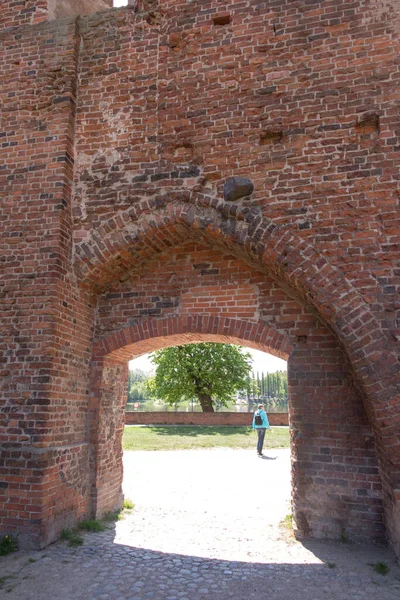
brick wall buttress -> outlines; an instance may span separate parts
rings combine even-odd
[[[1,341],[0,441],[1,445],[0,532],[18,534],[20,546],[42,547],[55,539],[63,527],[75,524],[77,519],[87,515],[90,508],[89,448],[86,432],[86,421],[91,334],[94,307],[89,296],[78,289],[72,272],[71,197],[73,161],[73,132],[75,124],[76,78],[79,38],[75,22],[71,20],[53,24],[47,23],[5,31],[1,35],[1,83],[2,105],[8,117],[1,123],[2,156],[0,171],[3,209],[0,221],[0,292],[2,332]]]

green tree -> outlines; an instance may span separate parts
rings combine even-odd
[[[150,394],[146,386],[146,382],[149,376],[149,375],[140,369],[129,370],[128,379],[128,403],[139,402],[143,402],[149,399]]]
[[[153,397],[160,398],[171,404],[175,404],[181,401],[190,401],[195,400],[199,402],[204,412],[214,412],[214,404],[217,402],[225,406],[235,398],[236,392],[247,388],[247,377],[251,370],[251,356],[241,348],[230,344],[208,343],[200,343],[172,347],[157,351],[150,356],[153,363],[156,367],[155,376],[149,383]]]
[[[129,372],[129,381],[130,383],[141,382],[145,382],[149,376],[146,372],[141,369],[135,368],[137,369],[130,369]]]
[[[278,371],[277,372],[265,374],[261,372],[261,378],[258,371],[256,375],[253,371],[252,375],[247,378],[246,390],[247,390],[248,399],[252,399],[253,401],[261,399],[265,401],[269,400],[273,401],[280,400],[287,401],[288,395],[287,371]]]

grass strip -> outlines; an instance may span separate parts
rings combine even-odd
[[[148,451],[161,450],[180,450],[195,449],[218,448],[255,449],[257,442],[257,433],[248,427],[214,426],[145,426],[127,425],[124,430],[123,441],[123,449]],[[275,448],[289,448],[289,427],[273,427],[271,432],[267,431],[265,436],[264,449]]]
[[[68,529],[63,529],[61,533],[61,539],[68,542],[69,546],[78,546],[83,545],[84,541],[83,537],[77,534],[74,530]]]
[[[80,522],[78,525],[79,529],[88,531],[93,532],[101,532],[105,530],[105,526],[101,521],[94,519],[88,519],[90,520],[85,520]]]

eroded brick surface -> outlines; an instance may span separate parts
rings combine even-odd
[[[4,206],[0,217],[1,373],[1,407],[0,530],[21,533],[25,544],[45,545],[64,527],[92,511],[99,514],[121,503],[121,449],[126,363],[130,357],[168,344],[207,339],[245,343],[289,358],[294,514],[301,534],[338,538],[343,531],[356,539],[381,539],[386,534],[399,554],[400,532],[398,528],[400,466],[398,361],[399,321],[399,233],[398,152],[399,12],[395,2],[250,0],[243,2],[135,1],[128,8],[51,21],[47,2],[7,0],[2,7],[1,59],[2,103],[0,175]],[[231,203],[224,201],[224,182],[231,177],[250,177],[254,192]]]

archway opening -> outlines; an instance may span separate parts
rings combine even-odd
[[[122,464],[121,442],[124,422],[128,360],[157,348],[200,341],[219,341],[244,345],[273,352],[276,356],[289,357],[289,369],[292,493],[294,525],[298,536],[338,539],[343,535],[355,540],[378,539],[383,530],[380,482],[373,435],[364,411],[361,399],[354,386],[341,349],[330,332],[319,326],[311,336],[298,336],[295,345],[291,345],[287,337],[262,323],[253,323],[244,320],[200,315],[163,319],[147,319],[103,338],[95,348],[93,377],[100,383],[97,405],[104,418],[95,436],[98,445],[93,469],[95,476],[93,496],[95,513],[101,515],[121,500]],[[114,446],[98,443],[103,438],[114,440]]]
[[[255,245],[251,232],[249,247],[243,242],[244,231],[250,231],[253,217],[244,212],[238,225],[226,219],[225,206],[221,206],[217,221],[211,228],[208,214],[187,205],[174,205],[172,209],[159,209],[142,231],[136,226],[141,213],[133,211],[125,228],[116,235],[117,222],[111,222],[106,245],[93,238],[93,244],[83,244],[76,271],[99,296],[92,374],[94,411],[116,416],[108,419],[91,438],[96,445],[103,430],[107,439],[122,439],[123,419],[118,416],[125,407],[128,361],[135,357],[168,346],[206,341],[216,341],[253,347],[289,360],[293,507],[296,527],[300,535],[341,540],[344,531],[348,538],[358,540],[382,539],[384,532],[380,473],[375,450],[375,439],[347,354],[335,332],[340,322],[335,316],[333,329],[327,324],[338,308],[334,294],[353,298],[353,292],[336,271],[329,283],[329,294],[316,270],[326,276],[328,267],[321,256],[317,261],[312,251],[280,230],[270,229],[268,223],[255,237],[264,241]],[[122,463],[119,441],[110,453],[106,449],[93,452],[94,512],[100,514],[121,497]],[[309,303],[307,285],[314,289]],[[274,262],[269,270],[261,261]],[[99,259],[105,252],[108,257],[104,264]],[[287,277],[280,277],[288,266]],[[254,216],[256,229],[260,224]]]
[[[251,428],[253,415],[251,411],[260,402],[265,402],[267,411],[276,405],[274,378],[268,379],[266,374],[286,367],[286,361],[261,351],[249,349],[257,360],[252,363],[251,399],[238,395],[228,408],[218,407],[215,413],[193,413],[190,406],[173,408],[169,411],[132,412],[127,416],[144,417],[147,425],[125,425],[125,432],[133,444],[124,453],[124,473],[123,486],[124,496],[135,502],[134,514],[126,517],[130,523],[117,528],[115,542],[156,551],[228,560],[266,560],[271,548],[266,542],[265,531],[272,543],[288,532],[284,524],[291,516],[290,454],[287,424],[275,426],[274,416],[283,419],[281,414],[268,414],[273,429],[267,433],[263,460],[259,461],[256,453],[257,435]],[[131,362],[131,366],[139,365],[143,369],[152,369],[152,362],[142,357]],[[197,416],[209,418],[208,423],[197,424]],[[230,417],[239,417],[236,422],[228,421]],[[257,482],[257,495],[251,482]],[[232,425],[222,425],[226,421]]]
[[[268,353],[248,347],[243,347],[243,351],[249,355],[249,363],[251,367],[246,378],[246,383],[232,395],[231,401],[226,405],[217,400],[214,407],[215,412],[251,413],[259,402],[264,402],[268,412],[279,413],[288,413],[287,361]],[[201,407],[194,397],[174,403],[167,402],[167,400],[155,396],[151,391],[151,381],[154,377],[156,370],[156,366],[152,360],[152,354],[147,353],[129,362],[127,412],[138,414],[148,412],[187,412],[201,412]]]

